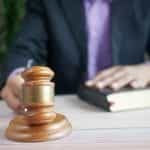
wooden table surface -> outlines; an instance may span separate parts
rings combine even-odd
[[[62,113],[66,115],[71,122],[73,126],[73,131],[71,135],[63,139],[55,141],[51,141],[38,143],[19,143],[10,141],[5,138],[4,132],[9,122],[15,114],[9,109],[3,101],[0,102],[0,150],[30,150],[28,149],[37,150],[83,150],[83,148],[86,150],[104,150],[108,149],[115,150],[125,150],[129,149],[134,150],[134,149],[139,150],[150,150],[150,109],[129,111],[125,112],[109,113],[88,104],[79,100],[76,96],[71,95],[67,96],[61,95],[63,96],[56,96],[55,101],[57,111]]]

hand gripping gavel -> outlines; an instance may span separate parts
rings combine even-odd
[[[17,115],[10,123],[7,129],[6,130],[5,134],[8,139],[17,141],[26,142],[36,142],[49,140],[53,140],[61,138],[67,135],[71,132],[72,128],[71,125],[65,116],[54,112],[54,91],[55,85],[54,83],[50,81],[54,76],[54,72],[48,68],[44,67],[37,66],[26,70],[22,73],[22,77],[23,77],[25,82],[24,83],[22,89],[22,98],[21,102],[23,107],[20,115]]]

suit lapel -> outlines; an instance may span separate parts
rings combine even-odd
[[[82,52],[86,50],[86,38],[85,17],[84,10],[82,2],[82,0],[60,0],[62,7],[64,11],[64,14],[66,18],[66,20],[68,23],[70,29],[73,34],[74,38],[77,43],[79,47],[79,48]]]
[[[84,66],[86,66],[86,59],[85,61],[87,54],[87,38],[85,24],[85,15],[84,11],[83,4],[82,0],[73,0],[75,1],[69,0],[60,0],[64,13],[65,16],[71,31],[72,32],[76,42],[78,46],[84,62]],[[120,22],[119,20],[121,7],[120,9],[120,0],[113,0],[111,10],[112,14],[111,18],[112,18],[111,22],[112,26],[112,54],[113,64],[116,65],[120,63],[119,57],[122,34],[120,31]]]
[[[60,3],[64,12],[64,14],[68,23],[70,29],[77,44],[78,45],[82,60],[83,65],[82,69],[84,69],[87,63],[86,59],[87,53],[87,41],[85,15],[83,5],[83,1],[81,0],[73,0],[75,1],[67,0],[59,0]],[[111,10],[112,14],[111,18],[112,32],[112,53],[113,65],[117,65],[121,63],[120,52],[123,43],[122,42],[126,39],[122,39],[124,38],[123,32],[127,32],[122,30],[122,17],[124,17],[123,14],[122,9],[126,3],[122,3],[122,1],[118,0],[113,0],[112,4],[111,5]]]

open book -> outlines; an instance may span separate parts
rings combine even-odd
[[[103,108],[108,111],[114,112],[117,111],[122,111],[126,110],[133,109],[145,108],[150,107],[150,88],[140,89],[135,89],[127,88],[120,91],[114,92],[113,91],[109,89],[105,89],[100,91],[99,89],[92,87],[90,88],[85,86],[81,86],[78,92],[79,97],[83,100],[87,102]]]

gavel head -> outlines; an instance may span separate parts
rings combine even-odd
[[[54,101],[54,93],[55,95],[54,88],[55,86],[53,82],[49,81],[54,77],[54,72],[47,67],[42,67],[36,66],[26,70],[22,73],[22,77],[24,78],[23,91],[22,100],[21,100],[24,107],[24,115],[26,115],[28,120],[28,123],[31,124],[35,124],[46,123],[50,121],[55,118],[56,115],[53,111]]]
[[[22,103],[26,106],[30,105],[35,106],[33,105],[39,106],[37,105],[41,106],[42,105],[53,106],[54,90],[54,83],[49,81],[54,77],[54,72],[48,68],[46,67],[41,67],[35,66],[37,67],[33,67],[30,69],[25,70],[22,74],[22,76],[24,79],[23,90]]]

